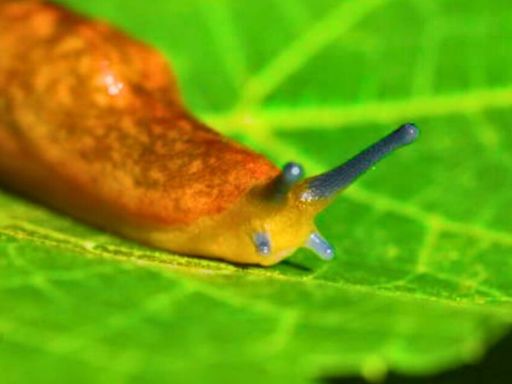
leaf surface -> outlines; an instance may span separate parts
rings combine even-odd
[[[337,259],[329,264],[318,261],[303,249],[286,262],[268,269],[238,267],[220,262],[183,257],[140,246],[88,227],[5,192],[0,192],[0,369],[7,381],[142,382],[182,381],[309,382],[321,376],[361,374],[370,379],[380,379],[390,370],[423,375],[477,360],[508,328],[512,317],[512,212],[512,149],[512,56],[508,48],[512,11],[507,0],[486,1],[370,0],[223,0],[91,1],[67,0],[62,2],[109,21],[158,47],[172,63],[190,108],[213,126],[282,164],[289,160],[302,161],[310,175],[331,168],[404,121],[415,121],[422,129],[421,141],[389,159],[344,193],[317,221],[322,232],[337,248]]]

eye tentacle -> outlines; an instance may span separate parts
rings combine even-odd
[[[392,152],[415,141],[419,134],[418,128],[413,124],[404,124],[392,133],[375,143],[345,163],[329,171],[306,180],[305,183],[306,187],[301,197],[302,202],[310,202],[324,200],[331,198],[354,182],[360,176],[370,169],[378,162]]]
[[[278,201],[282,200],[297,183],[303,179],[304,175],[304,169],[302,165],[298,163],[294,162],[289,162],[284,166],[282,171],[278,177],[273,181],[270,187],[269,196],[271,200]]]

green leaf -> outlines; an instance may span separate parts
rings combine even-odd
[[[149,2],[65,0],[67,4],[110,21],[158,47],[172,62],[190,108],[217,128],[281,163],[291,159],[303,162],[311,174],[341,162],[400,123],[413,120],[422,128],[421,141],[392,157],[350,189],[318,219],[321,231],[337,248],[338,259],[326,264],[302,249],[287,262],[271,268],[242,268],[220,262],[183,257],[140,246],[88,227],[5,192],[0,192],[0,370],[4,382],[247,382],[309,382],[323,376],[360,374],[375,381],[391,370],[412,374],[427,374],[478,360],[490,345],[508,330],[512,319],[512,219],[512,154],[512,55],[509,48],[512,11],[508,0],[476,1],[382,0],[161,0]]]

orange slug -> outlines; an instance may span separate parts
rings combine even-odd
[[[314,216],[329,204],[338,193],[388,153],[415,140],[419,132],[413,124],[406,124],[344,164],[326,173],[302,181],[303,171],[299,164],[289,163],[281,170],[263,157],[210,129],[191,115],[183,105],[176,82],[162,56],[153,49],[104,23],[85,18],[50,2],[41,0],[0,0],[0,183],[8,188],[93,225],[145,244],[183,254],[220,259],[241,264],[273,265],[290,255],[299,247],[309,247],[325,260],[333,258],[333,247],[316,231]]]

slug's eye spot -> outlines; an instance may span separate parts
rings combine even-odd
[[[282,176],[283,181],[290,185],[292,185],[301,180],[304,175],[304,169],[302,165],[298,163],[293,162],[289,162],[283,167]]]
[[[413,142],[418,138],[419,134],[419,130],[415,124],[411,123],[407,123],[403,125],[397,130],[398,136],[401,136],[401,141],[404,146]]]
[[[305,246],[310,249],[318,255],[321,259],[325,261],[331,261],[334,257],[334,249],[326,239],[322,237],[319,233],[316,232],[311,234],[306,243]]]
[[[270,255],[271,251],[271,244],[270,239],[268,234],[264,232],[259,232],[254,235],[253,240],[256,250],[259,254],[263,256],[267,256]]]

